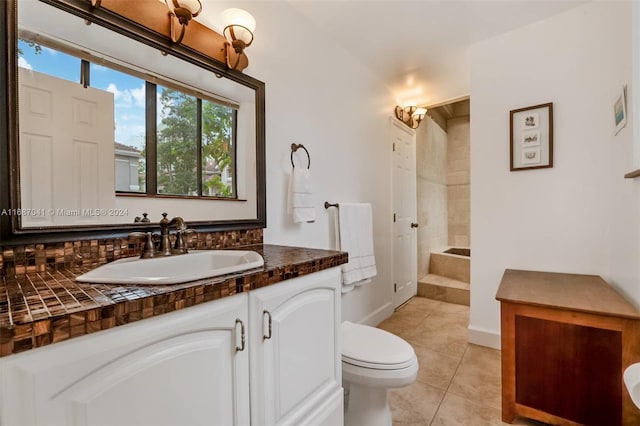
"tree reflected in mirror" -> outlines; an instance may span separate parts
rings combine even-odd
[[[175,90],[158,86],[159,99],[158,116],[157,174],[158,184],[158,193],[182,195],[234,197],[234,187],[233,183],[235,110],[231,108]],[[200,173],[198,173],[198,153],[199,149],[201,154]],[[200,187],[198,180],[199,174],[201,178]]]

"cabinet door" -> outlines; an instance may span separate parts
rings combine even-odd
[[[333,268],[249,293],[250,339],[252,348],[250,353],[252,425],[299,424],[315,424],[342,423],[340,324],[340,310],[339,269]]]
[[[248,345],[241,351],[235,348],[241,344],[241,323],[247,325],[247,295],[236,295],[231,297],[64,342],[8,357],[2,366],[3,390],[2,424],[13,425],[214,425],[249,424]]]

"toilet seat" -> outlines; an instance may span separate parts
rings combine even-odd
[[[413,348],[404,340],[386,331],[372,327],[344,321],[341,326],[342,344],[342,362],[359,367],[378,370],[402,370],[413,366],[417,360]]]
[[[411,359],[401,364],[383,364],[369,363],[364,361],[358,360],[354,360],[344,356],[342,358],[342,362],[355,366],[369,369],[382,370],[398,370],[406,368],[411,366],[415,363],[415,359]]]

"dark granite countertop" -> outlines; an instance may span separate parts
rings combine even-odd
[[[235,249],[258,251],[263,256],[265,263],[264,267],[238,273],[173,285],[114,285],[77,283],[74,278],[94,268],[85,266],[52,269],[45,272],[27,274],[15,277],[2,277],[0,284],[0,357],[144,319],[235,294],[252,290],[347,263],[347,253],[327,250],[268,245],[239,246]]]

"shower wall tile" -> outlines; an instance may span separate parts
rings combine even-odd
[[[436,183],[445,185],[447,177],[447,135],[430,117],[426,117],[425,120],[418,129],[417,138],[416,153],[417,177]]]
[[[447,188],[448,210],[447,216],[448,230],[448,245],[470,247],[470,121],[468,116],[451,119],[447,121],[448,136],[447,157]]]
[[[445,247],[448,243],[447,204],[447,134],[428,116],[418,129],[416,140],[417,174],[417,210],[419,227],[418,232],[418,278],[420,279],[428,273],[430,251]]]

